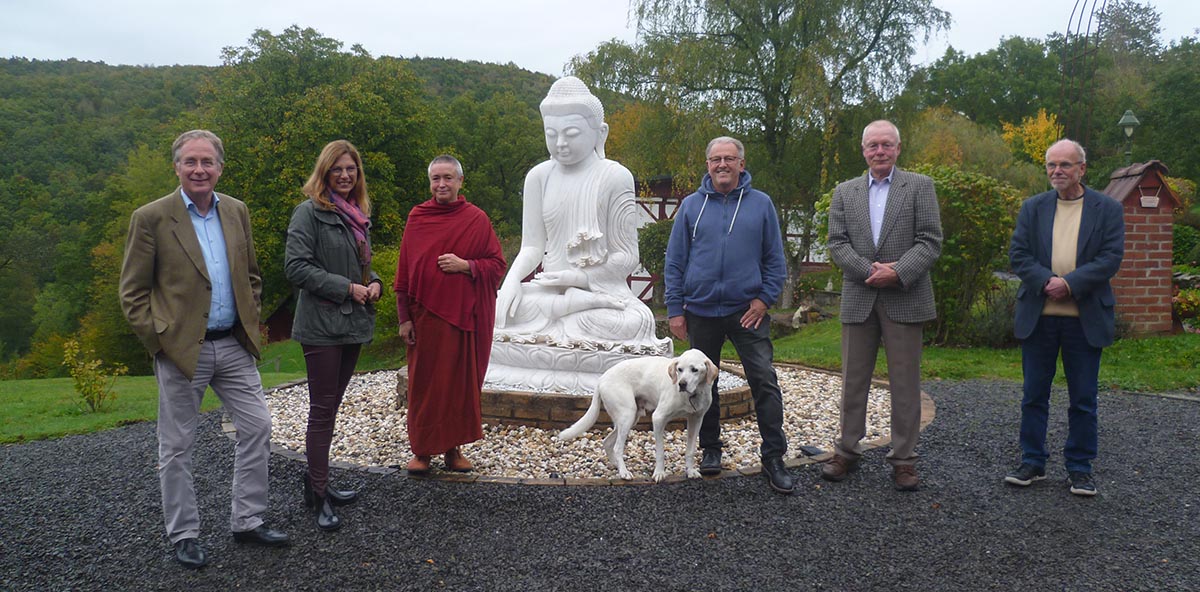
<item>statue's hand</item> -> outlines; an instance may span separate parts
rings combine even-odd
[[[505,328],[509,318],[514,316],[520,305],[521,301],[521,292],[519,284],[510,284],[506,281],[501,287],[497,295],[497,303],[495,324],[497,328]]]
[[[590,289],[587,274],[580,270],[565,270],[561,271],[547,271],[538,274],[529,282],[539,286],[564,288],[573,287],[586,290]]]

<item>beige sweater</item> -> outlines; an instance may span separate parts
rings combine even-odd
[[[1057,202],[1057,209],[1054,217],[1051,262],[1051,269],[1058,277],[1063,277],[1075,270],[1081,217],[1084,199],[1066,200],[1059,198]],[[1076,301],[1072,298],[1060,301],[1047,298],[1042,313],[1044,315],[1072,317],[1079,317],[1079,310]]]

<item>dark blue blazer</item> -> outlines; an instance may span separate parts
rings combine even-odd
[[[1078,306],[1082,325],[1088,343],[1094,347],[1104,347],[1113,343],[1115,330],[1114,297],[1110,280],[1119,270],[1124,254],[1124,232],[1123,209],[1120,203],[1108,196],[1086,187],[1077,246],[1076,269],[1064,277]],[[1023,340],[1033,332],[1045,304],[1044,284],[1054,275],[1051,269],[1053,226],[1057,205],[1057,192],[1052,190],[1027,199],[1022,205],[1010,247],[1011,266],[1022,282],[1018,290],[1015,318],[1015,337]]]

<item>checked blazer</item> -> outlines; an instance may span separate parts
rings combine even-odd
[[[936,318],[930,270],[940,255],[943,237],[938,203],[933,183],[929,177],[895,168],[889,190],[878,247],[873,242],[870,219],[867,175],[841,183],[835,189],[829,212],[828,250],[833,261],[843,272],[841,323],[863,323],[879,300],[891,321],[903,323],[920,323]],[[893,263],[901,285],[882,289],[871,287],[865,284],[872,262]]]

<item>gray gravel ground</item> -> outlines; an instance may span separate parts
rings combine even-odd
[[[1199,401],[1106,393],[1101,396],[1101,456],[1095,467],[1100,496],[1088,500],[1068,494],[1060,454],[1052,456],[1047,479],[1025,490],[1003,485],[1000,477],[1016,463],[1019,386],[1007,382],[925,383],[937,406],[937,418],[922,436],[921,491],[914,493],[893,492],[883,450],[869,452],[859,470],[841,484],[825,484],[812,466],[797,471],[799,491],[790,498],[771,493],[761,477],[740,477],[652,486],[550,487],[432,482],[351,470],[334,470],[338,484],[362,489],[362,501],[341,511],[346,526],[336,533],[320,533],[300,503],[301,463],[273,458],[270,524],[291,533],[294,546],[282,550],[240,546],[227,533],[232,443],[219,431],[219,412],[204,415],[194,464],[209,567],[189,572],[175,563],[163,532],[155,465],[154,423],[143,423],[91,435],[0,447],[0,590],[591,590],[1200,590]],[[1065,393],[1056,393],[1050,441],[1057,450],[1065,437]]]

